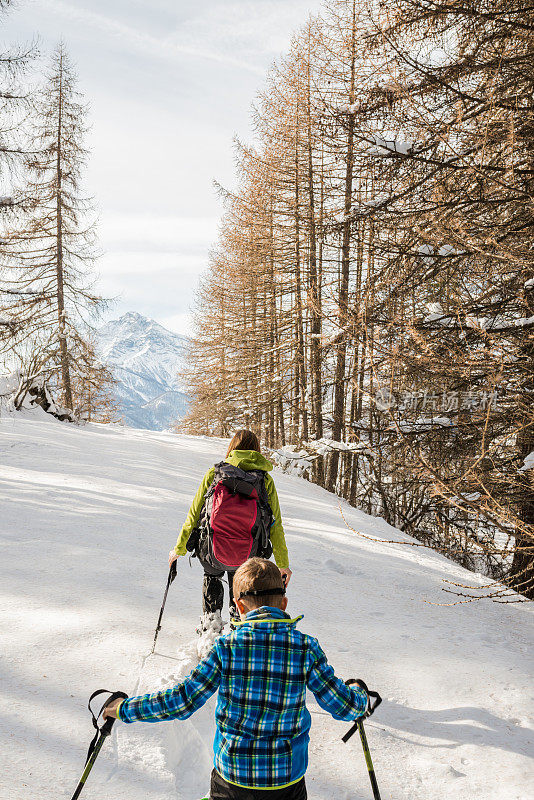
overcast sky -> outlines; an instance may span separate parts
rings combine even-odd
[[[222,208],[212,186],[214,179],[229,187],[233,178],[232,137],[250,138],[249,112],[256,93],[262,88],[269,65],[287,49],[293,31],[321,6],[318,0],[90,0],[19,0],[4,25],[3,38],[6,42],[27,42],[39,37],[39,50],[46,56],[62,36],[77,68],[80,88],[91,105],[90,158],[87,181],[100,218],[100,239],[104,254],[99,264],[101,294],[119,297],[110,316],[134,309],[181,333],[189,332],[189,314],[198,277],[205,267],[208,250],[215,241]]]

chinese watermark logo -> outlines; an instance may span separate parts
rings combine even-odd
[[[415,412],[432,411],[446,413],[465,411],[478,411],[497,410],[498,391],[464,392],[437,392],[429,390],[410,392],[406,391],[394,393],[388,388],[380,388],[375,395],[375,404],[378,409],[385,412],[395,409],[399,411]]]

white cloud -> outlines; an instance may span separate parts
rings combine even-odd
[[[99,259],[97,268],[101,282],[118,279],[125,284],[125,289],[131,291],[131,285],[123,280],[129,275],[136,281],[142,281],[145,274],[150,283],[150,293],[159,292],[163,297],[168,290],[170,280],[173,284],[179,282],[183,283],[186,276],[188,285],[192,279],[196,280],[205,267],[207,260],[205,256],[176,252],[160,252],[148,249],[144,252],[125,249],[106,253]]]
[[[228,53],[239,52],[251,59],[257,59],[258,55],[276,56],[287,47],[288,35],[305,22],[310,11],[316,10],[320,3],[316,0],[240,0],[233,2],[214,2],[203,8],[201,13],[186,20],[167,38],[181,48],[201,43],[204,51]],[[263,65],[260,74],[266,73]]]
[[[167,217],[144,215],[109,215],[100,225],[100,240],[105,251],[98,263],[98,289],[101,294],[115,300],[105,318],[114,317],[128,311],[134,310],[156,319],[170,329],[183,334],[190,333],[191,309],[200,274],[207,268],[209,247],[214,240],[217,223],[216,218],[180,217]]]
[[[61,16],[77,23],[95,28],[107,35],[121,41],[131,49],[154,57],[169,60],[181,59],[185,56],[226,64],[240,69],[244,69],[260,75],[264,75],[264,69],[259,65],[251,63],[227,53],[222,53],[219,49],[210,50],[196,44],[193,38],[189,44],[174,35],[158,37],[130,26],[114,18],[87,9],[76,7],[62,0],[41,0],[41,5]]]
[[[181,324],[185,325],[189,319],[199,275],[205,265],[200,259],[196,260],[176,254],[134,253],[115,253],[102,259],[99,264],[99,273],[98,290],[104,296],[114,301],[106,317],[116,316],[127,311],[136,311],[159,320],[165,319],[170,328],[169,320],[181,320]],[[180,332],[187,332],[182,328]]]
[[[176,314],[169,317],[160,317],[158,320],[163,326],[177,333],[188,336],[192,335],[192,320],[190,314]]]
[[[100,217],[99,235],[104,254],[97,266],[100,277],[96,289],[104,297],[119,296],[112,315],[134,309],[182,332],[187,329],[199,274],[206,268],[209,250],[217,239],[217,220],[223,208],[212,187],[214,177],[230,189],[234,180],[232,138],[235,132],[244,140],[253,135],[248,116],[251,101],[262,86],[269,63],[288,47],[292,33],[321,2],[317,0],[150,0],[24,0],[6,19],[2,34],[10,41],[31,41],[38,31],[44,52],[50,51],[60,36],[64,38],[80,78],[80,87],[90,104],[89,162],[86,177],[87,194],[93,196]]]
[[[106,216],[99,225],[99,237],[105,251],[136,253],[146,259],[146,252],[193,254],[205,254],[211,242],[215,240],[218,222],[217,218],[185,217],[138,215]]]

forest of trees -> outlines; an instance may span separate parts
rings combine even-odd
[[[98,254],[90,202],[83,195],[82,184],[86,153],[84,146],[86,107],[76,88],[76,76],[64,44],[60,42],[51,58],[37,71],[43,75],[41,85],[33,86],[28,73],[42,60],[34,47],[3,53],[0,58],[0,154],[1,210],[0,255],[0,356],[4,370],[18,370],[22,382],[17,393],[17,402],[22,402],[26,392],[30,392],[61,416],[70,419],[86,419],[113,410],[110,371],[98,359],[92,340],[92,322],[104,301],[93,290],[92,265]],[[10,0],[0,0],[0,16],[9,12]]]
[[[534,598],[534,409],[534,9],[519,1],[393,0],[371,4],[358,0],[326,0],[322,13],[295,35],[289,53],[272,71],[254,109],[254,144],[236,141],[237,189],[231,193],[219,187],[227,209],[196,302],[196,332],[190,355],[189,377],[195,393],[185,429],[198,434],[227,435],[238,426],[253,426],[283,463],[299,465],[310,479],[489,578],[483,593],[499,601],[513,601],[507,587]],[[470,587],[450,586],[467,601],[479,593]]]
[[[288,53],[273,67],[253,109],[254,142],[235,141],[236,190],[217,187],[226,208],[219,235],[198,292],[188,374],[192,395],[191,410],[181,428],[193,433],[227,436],[240,426],[254,427],[278,462],[385,520],[489,579],[482,592],[500,602],[515,601],[509,590],[534,599],[534,10],[522,1],[393,0],[371,4],[364,0],[325,0],[323,9],[294,36]],[[93,265],[98,254],[91,204],[83,191],[87,111],[64,43],[47,59],[31,48],[16,47],[0,56],[0,358],[4,370],[19,373],[18,401],[28,392],[65,419],[108,419],[113,412],[112,375],[96,354],[92,325],[104,301],[94,289]],[[479,594],[472,586],[449,587],[468,602]],[[0,0],[0,18],[10,12],[11,0]]]

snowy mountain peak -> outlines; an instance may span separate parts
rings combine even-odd
[[[109,347],[122,339],[136,340],[158,339],[175,347],[183,348],[187,347],[188,339],[167,329],[156,321],[137,312],[127,312],[118,319],[107,322],[100,330],[99,335],[102,341]]]
[[[185,414],[188,406],[188,398],[185,385],[178,375],[183,368],[188,339],[167,329],[156,321],[137,312],[126,313],[118,319],[107,322],[98,332],[98,340],[101,357],[111,368],[117,381],[116,396],[124,422],[131,426],[157,430],[165,430],[177,419]]]

